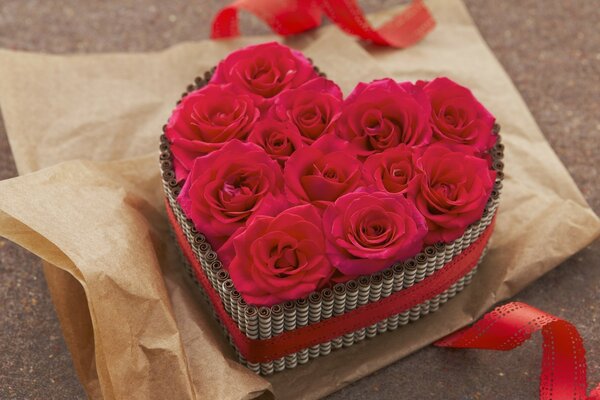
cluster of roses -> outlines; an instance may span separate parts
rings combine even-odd
[[[445,78],[415,84],[384,79],[358,85],[345,100],[337,84],[320,76],[302,54],[275,42],[237,50],[220,63],[208,85],[187,95],[171,116],[166,131],[171,147],[177,180],[185,182],[177,200],[198,230],[204,233],[223,261],[237,288],[249,304],[269,305],[301,297],[328,284],[375,272],[417,254],[424,244],[457,239],[468,225],[480,219],[496,177],[490,168],[487,153],[496,140],[492,132],[494,118],[474,97],[469,90]]]

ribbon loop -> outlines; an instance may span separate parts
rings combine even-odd
[[[573,325],[566,321],[523,303],[513,302],[499,307],[487,314],[474,325],[458,331],[435,343],[439,347],[465,348],[507,351],[516,348],[529,339],[532,333],[541,330],[543,337],[543,354],[542,371],[540,381],[540,400],[577,399],[600,400],[600,384],[591,392],[590,397],[586,397],[587,384],[585,352],[582,339],[577,330]]]
[[[291,0],[237,0],[225,7],[218,12],[213,20],[211,35],[212,39],[234,37],[240,35],[238,23],[238,10],[243,10],[251,13],[263,21],[276,33],[283,36],[297,34],[320,26],[322,18],[319,6],[317,0],[307,0],[302,2]]]
[[[253,14],[262,20],[276,33],[283,36],[297,34],[320,26],[323,12],[342,29],[350,34],[378,45],[402,48],[411,46],[427,35],[435,27],[435,21],[422,0],[413,0],[407,7],[379,29],[372,28],[355,0],[237,0],[219,11],[213,20],[212,26],[211,37],[215,39],[239,36],[238,15],[238,10],[244,10]]]

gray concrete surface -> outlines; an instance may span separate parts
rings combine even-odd
[[[519,89],[548,139],[596,212],[600,212],[600,36],[597,31],[600,9],[596,0],[507,0],[503,1],[465,0],[484,37]],[[184,40],[204,39],[208,36],[208,20],[224,2],[179,0],[166,2],[158,0],[0,0],[0,47],[14,49],[55,53],[157,50]],[[86,398],[72,366],[37,258],[7,241],[0,239],[0,399],[76,399]],[[538,377],[541,360],[541,340],[539,336],[516,351],[504,353],[426,348],[332,395],[330,399],[535,399],[538,394]],[[597,241],[528,288],[515,298],[570,320],[578,326],[586,344],[590,384],[600,381],[600,242]],[[0,180],[16,176],[16,171],[3,126],[0,121]],[[265,34],[268,30],[250,18],[244,18],[243,32]],[[360,1],[368,12],[395,5],[396,1]]]

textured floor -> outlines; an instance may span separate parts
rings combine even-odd
[[[502,1],[466,0],[468,7],[487,42],[514,81],[551,144],[596,212],[600,214],[600,36],[597,32],[600,10],[597,2],[588,0],[508,0]],[[0,47],[54,53],[156,50],[184,40],[207,38],[207,23],[222,3],[214,1],[106,0],[0,0]],[[78,399],[86,397],[73,370],[44,280],[38,259],[0,238],[0,399]],[[506,353],[446,350],[426,348],[334,394],[331,399],[395,399],[399,397],[411,399],[536,399],[541,355],[540,335],[517,351]],[[516,298],[568,319],[577,325],[586,343],[590,382],[600,382],[600,240],[596,242],[536,282]],[[3,126],[0,121],[0,179],[16,176],[16,171]],[[247,17],[242,25],[244,33],[267,33],[264,27]],[[398,1],[360,1],[368,12],[393,5]]]

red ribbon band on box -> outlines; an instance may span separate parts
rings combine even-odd
[[[519,346],[530,338],[532,333],[541,330],[543,337],[543,352],[542,371],[540,381],[540,400],[570,399],[583,400],[600,400],[600,384],[591,392],[590,397],[586,396],[587,387],[585,351],[581,337],[575,327],[566,321],[523,303],[517,302],[512,302],[499,307],[487,314],[480,320],[472,326],[456,332],[435,343],[436,346],[443,347],[497,350],[506,351],[511,350]]]
[[[242,332],[225,309],[218,294],[211,285],[176,219],[170,206],[167,201],[166,206],[170,222],[174,230],[178,243],[186,258],[193,268],[197,279],[208,296],[218,317],[229,333],[234,344],[247,361],[255,363],[272,361],[312,346],[317,345],[377,323],[384,319],[407,310],[442,293],[476,266],[492,232],[495,218],[477,240],[445,266],[424,280],[378,301],[361,306],[344,314],[286,332],[269,339],[250,339]]]
[[[402,48],[409,47],[422,39],[435,27],[435,21],[422,0],[413,0],[410,5],[377,30],[371,27],[355,0],[237,0],[219,11],[212,22],[211,37],[216,39],[239,36],[238,18],[238,10],[248,11],[264,21],[273,31],[282,36],[297,34],[320,26],[323,13],[343,30],[350,34],[378,45]]]

